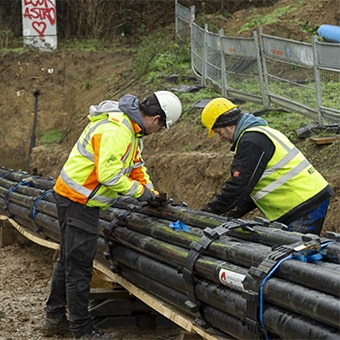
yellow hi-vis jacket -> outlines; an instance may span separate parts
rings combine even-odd
[[[90,121],[80,136],[72,150],[58,178],[54,187],[55,192],[74,201],[91,207],[108,208],[119,195],[127,195],[137,198],[141,196],[144,190],[144,186],[151,188],[153,187],[141,157],[142,145],[139,125],[134,122],[125,114],[121,112],[110,112],[88,117]]]
[[[264,172],[260,179],[251,192],[250,196],[256,205],[270,221],[276,220],[283,216],[294,208],[305,202],[323,190],[328,184],[321,174],[317,171],[297,148],[280,132],[267,126],[259,126],[247,129],[243,132],[254,131],[263,133],[274,143],[275,149],[273,156],[268,163]]]

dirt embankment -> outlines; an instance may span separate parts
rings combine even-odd
[[[0,114],[1,118],[0,141],[0,165],[9,168],[25,170],[27,154],[31,136],[34,113],[34,101],[33,90],[40,89],[38,105],[39,113],[37,130],[39,135],[44,132],[54,130],[64,131],[66,136],[62,143],[51,146],[39,145],[33,149],[30,172],[43,176],[56,178],[71,148],[87,121],[86,116],[89,105],[96,104],[105,99],[118,99],[122,94],[133,93],[141,97],[146,94],[143,84],[131,85],[131,71],[134,55],[130,49],[120,48],[114,52],[102,52],[60,51],[48,53],[2,54],[0,66],[2,80],[0,84]],[[167,192],[177,201],[186,201],[191,208],[198,209],[219,189],[229,174],[229,168],[232,157],[227,146],[222,144],[217,138],[207,139],[205,131],[198,125],[181,121],[169,131],[146,137],[144,143],[145,147],[144,158],[157,189]],[[0,250],[0,330],[0,339],[44,339],[39,330],[43,316],[44,302],[48,294],[53,254],[48,250],[33,246],[32,248],[12,246]],[[316,29],[321,23],[340,25],[340,0],[320,1],[304,1],[302,6],[279,19],[274,23],[265,27],[265,33],[309,42],[311,33],[305,29]],[[308,155],[314,165],[326,178],[335,190],[325,225],[327,230],[340,231],[340,174],[339,143],[330,147],[337,148],[337,157],[331,158],[320,155],[319,151],[325,147],[310,146]],[[237,33],[244,23],[251,20],[252,10],[248,9],[234,14],[230,19],[221,21],[219,27],[223,27],[232,35]],[[258,13],[264,16],[274,11],[279,6],[284,7],[292,4],[291,0],[281,0],[273,8],[264,8]],[[118,339],[132,340],[131,334]],[[257,210],[252,215],[260,215]],[[148,340],[158,338],[149,336]],[[241,34],[249,34],[250,30]],[[198,115],[199,111],[191,114]]]

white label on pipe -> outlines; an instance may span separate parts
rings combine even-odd
[[[235,272],[223,269],[222,268],[219,272],[219,281],[224,285],[230,288],[241,291],[244,291],[243,282],[246,276],[242,274]]]

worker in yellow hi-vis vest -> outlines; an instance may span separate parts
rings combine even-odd
[[[215,194],[212,200],[205,205],[201,210],[219,214],[224,214],[231,217],[241,217],[256,207],[264,214],[269,221],[277,221],[287,225],[289,230],[304,233],[320,234],[328,207],[330,198],[334,193],[331,187],[323,177],[294,145],[279,131],[269,127],[265,120],[248,113],[244,113],[233,103],[225,98],[214,98],[204,107],[201,117],[202,123],[208,130],[208,138],[217,133],[223,141],[224,139],[232,144],[231,149],[235,153],[231,167],[231,175],[219,193]]]
[[[141,156],[142,148],[142,137],[159,131],[163,128],[167,129],[178,120],[182,112],[181,102],[177,96],[168,91],[156,91],[141,101],[133,95],[124,95],[118,102],[107,100],[89,107],[89,121],[72,150],[57,179],[54,189],[60,227],[60,254],[53,272],[50,294],[46,303],[45,330],[50,334],[60,334],[71,331],[75,338],[103,338],[104,335],[93,327],[88,308],[91,277],[98,236],[99,210],[109,208],[119,196],[131,196],[144,203],[155,198],[155,191]],[[66,316],[67,309],[69,314],[69,320]]]

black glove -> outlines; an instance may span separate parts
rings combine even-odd
[[[207,212],[211,213],[212,212],[210,206],[207,204],[201,208],[200,211]]]
[[[155,199],[155,195],[153,194],[151,190],[146,187],[144,187],[144,191],[142,195],[137,199],[140,202],[148,202]]]
[[[224,215],[228,217],[239,218],[243,216],[244,214],[245,213],[241,210],[242,209],[241,208],[237,207],[237,206],[233,208],[226,212]]]

